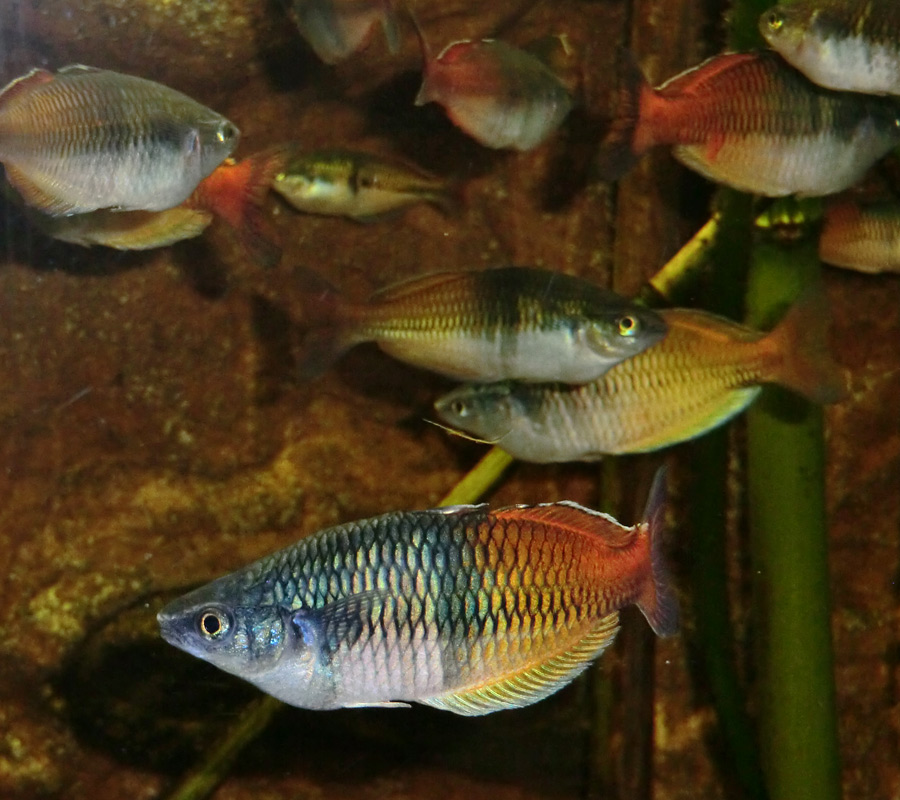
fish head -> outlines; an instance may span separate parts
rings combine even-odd
[[[605,313],[589,319],[579,332],[587,346],[603,359],[617,362],[641,352],[660,341],[666,335],[668,327],[662,317],[650,310],[635,306]]]
[[[176,599],[160,611],[157,618],[163,640],[225,671],[252,681],[256,675],[268,672],[275,668],[288,648],[288,641],[291,635],[290,612],[277,605],[260,605],[244,599],[239,580],[234,576],[227,576]]]
[[[215,119],[202,122],[188,135],[185,144],[187,151],[187,160],[194,160],[198,163],[200,174],[205,177],[212,173],[235,149],[240,137],[240,130],[226,118],[218,117]]]
[[[498,443],[512,431],[521,413],[514,392],[514,384],[507,382],[489,384],[473,384],[461,386],[438,399],[435,403],[435,409],[442,420],[450,426],[473,435],[488,443]]]
[[[817,10],[804,3],[793,5],[776,5],[762,14],[759,21],[759,29],[763,37],[772,48],[783,54],[797,54],[807,47],[814,46],[812,38],[818,17]]]

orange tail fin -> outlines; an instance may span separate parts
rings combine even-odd
[[[646,526],[650,544],[651,575],[646,587],[638,600],[637,605],[656,634],[660,636],[668,636],[677,633],[679,625],[679,615],[677,599],[673,591],[670,578],[664,562],[662,551],[662,535],[665,525],[665,517],[667,494],[666,469],[662,466],[655,475],[648,498],[642,525]]]
[[[599,178],[608,181],[617,180],[623,176],[633,167],[645,148],[637,148],[636,143],[636,136],[640,122],[641,98],[643,92],[652,91],[633,53],[621,48],[619,62],[619,84],[616,115],[605,138],[601,144],[595,162],[595,168]]]
[[[846,371],[834,362],[827,348],[827,333],[829,325],[829,317],[824,291],[817,287],[804,291],[767,339],[781,356],[777,372],[772,379],[812,401],[824,404],[838,402],[848,395],[848,381]]]
[[[236,164],[223,164],[202,182],[188,201],[193,206],[206,208],[229,224],[238,234],[242,244],[250,258],[267,266],[274,266],[280,258],[281,248],[278,236],[264,215],[264,204],[272,181],[277,173],[284,169],[289,155],[288,147],[275,146],[247,158]]]

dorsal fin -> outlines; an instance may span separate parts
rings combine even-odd
[[[369,299],[370,304],[393,302],[401,300],[407,297],[435,291],[459,282],[472,281],[475,273],[462,271],[460,272],[442,272],[413,277],[382,288],[374,292]]]
[[[38,68],[32,70],[28,73],[15,79],[6,85],[0,92],[0,110],[8,103],[36,87],[50,82],[54,79],[54,75],[46,70]]]
[[[500,710],[524,707],[545,698],[571,682],[598,656],[611,644],[618,629],[618,612],[613,612],[600,620],[596,627],[570,649],[548,659],[495,681],[419,701],[431,706],[468,716],[482,715]]]
[[[57,74],[61,75],[84,74],[103,72],[104,70],[96,67],[80,64],[70,64],[59,69]]]
[[[609,545],[615,547],[625,547],[633,542],[635,534],[634,529],[623,526],[612,517],[604,513],[587,508],[571,501],[561,501],[554,503],[499,509],[492,515],[499,519],[532,522],[556,526],[581,533],[586,533],[600,536]]]

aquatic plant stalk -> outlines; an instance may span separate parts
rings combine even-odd
[[[264,696],[250,704],[241,712],[236,721],[209,751],[201,763],[191,770],[179,784],[166,796],[166,800],[203,800],[211,795],[215,789],[226,777],[239,753],[265,729],[277,711],[283,707],[283,703],[270,696]],[[499,480],[505,470],[512,462],[512,457],[497,447],[493,447],[457,484],[438,505],[457,505],[477,502],[484,493]]]
[[[699,654],[705,681],[717,714],[720,746],[745,799],[761,800],[766,796],[754,726],[748,713],[745,689],[737,672],[728,588],[726,529],[728,461],[730,444],[728,428],[720,428],[694,442],[690,450],[692,479],[689,490],[688,521],[691,538],[691,582],[695,624],[689,643]],[[737,319],[742,315],[744,290],[752,241],[751,213],[752,197],[726,189],[718,192],[715,237],[707,255],[716,265],[705,288],[704,308]]]
[[[838,800],[841,795],[840,769],[835,696],[824,484],[823,410],[778,388],[768,386],[748,413],[748,482],[757,638],[759,725],[764,770],[771,800]],[[754,249],[747,300],[749,321],[755,328],[771,325],[804,287],[818,282],[820,268],[813,241],[788,249],[766,242]]]
[[[639,295],[648,305],[654,306],[652,292],[671,304],[678,288],[693,277],[708,264],[711,249],[715,243],[719,227],[720,215],[716,212],[700,229],[648,282]]]

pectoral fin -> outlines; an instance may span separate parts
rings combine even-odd
[[[618,613],[614,612],[602,618],[596,627],[572,648],[545,661],[494,681],[420,701],[433,707],[468,716],[484,715],[499,710],[523,707],[541,700],[562,688],[573,680],[598,656],[611,644],[618,629]]]

